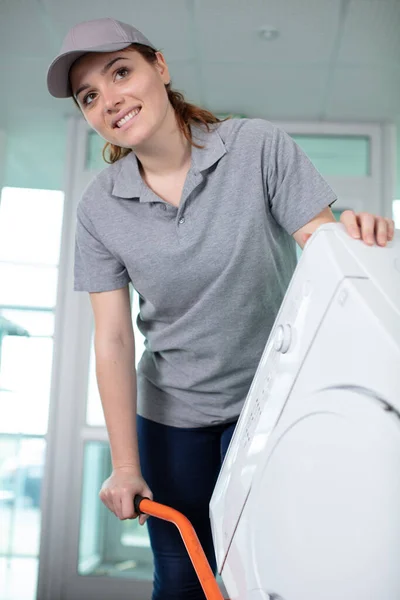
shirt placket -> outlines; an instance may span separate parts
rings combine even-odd
[[[192,220],[192,214],[190,198],[194,193],[196,189],[203,180],[202,174],[198,171],[189,171],[183,190],[181,201],[177,210],[175,221],[176,234],[180,242],[182,242],[191,234]]]

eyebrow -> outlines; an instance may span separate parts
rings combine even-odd
[[[112,59],[102,68],[101,72],[100,72],[103,77],[115,63],[120,60],[125,60],[129,59],[126,57],[120,56]],[[75,99],[78,99],[79,94],[83,91],[91,87],[89,84],[84,84],[78,88],[74,95]]]

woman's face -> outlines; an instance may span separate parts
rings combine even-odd
[[[109,53],[87,53],[71,67],[70,76],[72,91],[87,122],[101,136],[110,143],[127,148],[137,147],[150,139],[163,123],[171,106],[169,102],[165,86],[170,80],[168,68],[161,53],[157,53],[157,62],[151,65],[137,51],[130,49]]]

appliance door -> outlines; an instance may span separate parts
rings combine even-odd
[[[286,600],[361,600],[376,598],[400,599],[400,418],[388,399],[379,398],[367,389],[339,387],[320,391],[301,401],[302,411],[275,439],[272,450],[256,475],[226,562],[231,575],[236,572],[243,580],[227,585],[229,597],[244,600],[258,596]],[[243,564],[236,569],[234,555]]]

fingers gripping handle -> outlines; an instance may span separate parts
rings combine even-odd
[[[167,506],[155,502],[136,494],[134,501],[134,506],[136,514],[144,514],[157,517],[175,524],[180,533],[204,592],[207,600],[223,600],[223,596],[216,581],[195,531],[189,520],[181,513]]]

